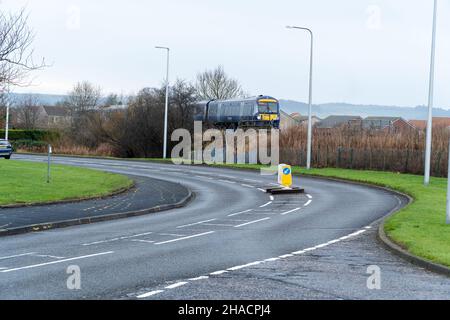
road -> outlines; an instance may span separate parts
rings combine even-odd
[[[406,200],[398,195],[382,190],[369,187],[295,176],[294,183],[305,188],[306,193],[301,195],[268,195],[262,191],[263,187],[274,185],[275,176],[264,176],[256,172],[197,166],[176,166],[168,164],[111,160],[55,157],[53,162],[88,167],[135,176],[148,177],[181,183],[195,192],[195,199],[183,208],[137,217],[14,236],[0,238],[0,299],[92,299],[151,298],[193,282],[257,266],[269,266],[277,261],[320,250],[356,237],[371,229],[373,223],[388,213],[403,206]],[[67,268],[71,265],[79,266],[81,273],[81,290],[71,290],[67,289]],[[31,161],[45,161],[45,157],[16,155],[15,159]]]

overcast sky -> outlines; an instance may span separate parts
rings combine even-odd
[[[220,0],[152,0],[148,1],[84,0],[0,0],[1,11],[15,11],[25,6],[29,14],[29,21],[36,33],[35,45],[36,59],[43,56],[52,66],[36,73],[33,87],[15,89],[19,92],[66,93],[78,80],[88,80],[103,87],[103,93],[114,92],[128,94],[147,86],[160,86],[165,76],[165,52],[154,49],[155,45],[169,46],[171,50],[171,80],[178,78],[193,80],[198,72],[223,65],[227,73],[238,79],[246,90],[253,94],[267,94],[280,98],[306,101],[308,90],[309,37],[305,32],[284,29],[286,25],[308,26],[315,32],[314,103],[335,102],[413,106],[427,103],[433,0],[271,0]],[[439,0],[437,41],[435,102],[437,106],[450,108],[450,1]]]

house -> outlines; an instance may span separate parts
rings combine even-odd
[[[433,128],[443,128],[450,127],[450,117],[434,117],[433,116],[432,121]],[[425,130],[427,125],[427,121],[425,120],[410,120],[409,123],[419,130]]]
[[[292,112],[291,117],[301,123],[302,126],[307,126],[309,117],[307,116],[302,116],[298,113],[293,113]],[[314,126],[322,120],[319,117],[312,115],[312,126]]]
[[[285,130],[295,126],[299,126],[302,124],[290,115],[282,110],[280,110],[280,128],[281,130]]]
[[[322,129],[328,129],[347,126],[351,126],[354,122],[362,121],[362,119],[360,116],[340,115],[331,115],[322,120],[318,123],[317,123],[316,127]]]
[[[71,115],[71,111],[68,107],[60,106],[42,106],[40,117],[39,126],[46,129],[51,128],[62,128],[67,127],[70,125],[72,117]]]
[[[369,130],[381,130],[391,132],[399,132],[407,130],[412,130],[416,129],[416,127],[402,118],[400,117],[379,117],[374,116],[368,117],[362,120],[361,125],[362,129]]]

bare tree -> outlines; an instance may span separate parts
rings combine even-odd
[[[226,99],[243,97],[246,95],[241,86],[237,80],[229,77],[225,72],[222,66],[218,66],[215,70],[207,70],[204,72],[198,74],[195,86],[197,91],[198,96],[202,99],[208,100],[213,99]]]
[[[77,112],[81,112],[93,109],[98,106],[99,101],[101,97],[101,89],[87,81],[77,83],[69,94],[64,104]]]
[[[32,95],[28,95],[28,96],[19,102],[16,109],[16,122],[18,127],[25,129],[35,129],[38,127],[41,116],[41,108],[38,97]]]
[[[28,84],[23,82],[29,72],[35,70],[45,67],[44,59],[41,63],[36,64],[33,60],[33,49],[30,47],[34,39],[34,34],[27,24],[28,17],[26,15],[23,9],[17,14],[12,13],[8,14],[0,12],[0,89],[3,90],[10,85],[22,86]]]

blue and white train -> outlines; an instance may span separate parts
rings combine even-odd
[[[242,99],[201,101],[195,104],[194,111],[194,120],[210,124],[219,128],[232,128],[234,129],[242,127],[271,128],[279,128],[280,118],[280,114],[279,101],[273,97],[260,95],[260,96]]]

